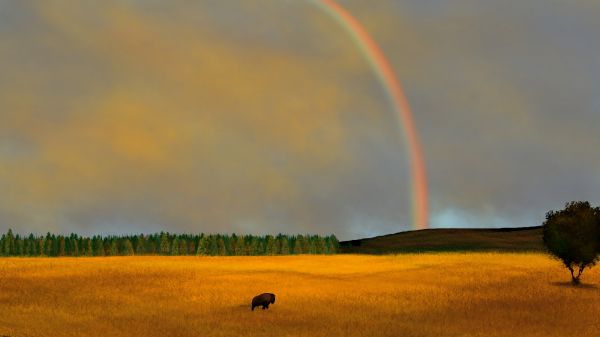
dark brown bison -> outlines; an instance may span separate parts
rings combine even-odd
[[[252,301],[252,311],[253,311],[255,307],[262,306],[262,309],[268,309],[269,305],[270,304],[274,304],[275,302],[275,295],[271,293],[264,293],[254,297]]]

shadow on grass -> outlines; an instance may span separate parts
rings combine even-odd
[[[600,289],[597,285],[593,284],[590,284],[582,283],[575,285],[571,283],[573,282],[552,282],[551,284],[555,286],[577,289],[596,290]]]

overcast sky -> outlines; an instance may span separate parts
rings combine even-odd
[[[300,0],[194,1],[42,1],[0,0],[0,229],[24,233],[71,232],[90,234],[154,232],[333,233],[343,240],[411,229],[410,163],[401,128],[389,100],[358,47],[337,22],[309,2]],[[593,0],[435,0],[371,1],[347,0],[339,2],[361,21],[383,49],[404,86],[423,145],[430,191],[430,227],[499,227],[540,225],[546,212],[574,199],[600,204],[600,2]]]

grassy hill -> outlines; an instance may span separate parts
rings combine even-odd
[[[541,226],[535,227],[480,229],[429,229],[403,232],[370,238],[340,242],[340,249],[342,253],[377,254],[408,252],[451,251],[544,251]]]

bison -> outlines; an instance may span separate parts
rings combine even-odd
[[[275,295],[271,293],[264,293],[254,297],[252,301],[252,311],[253,311],[255,307],[262,306],[262,309],[268,309],[269,305],[270,304],[274,304],[275,302]]]

